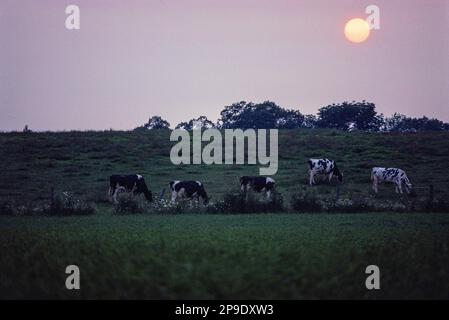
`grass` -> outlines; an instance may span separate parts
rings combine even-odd
[[[381,298],[449,298],[449,216],[442,214],[400,214],[384,213],[352,214],[291,214],[213,215],[204,214],[148,215],[113,215],[113,206],[105,203],[109,176],[118,173],[141,173],[156,195],[173,179],[202,180],[213,200],[221,199],[227,190],[238,187],[238,176],[258,174],[258,167],[253,165],[173,166],[169,158],[171,144],[168,131],[144,133],[110,131],[106,132],[17,133],[0,133],[0,202],[12,200],[16,203],[48,202],[52,187],[58,194],[64,191],[97,203],[98,213],[87,216],[54,217],[30,216],[0,216],[0,298],[75,298],[221,299]],[[286,130],[279,133],[279,170],[275,177],[277,188],[287,204],[291,196],[308,185],[306,161],[311,157],[328,157],[336,160],[345,177],[345,182],[340,189],[340,197],[354,199],[368,197],[377,201],[403,201],[407,197],[394,194],[392,185],[380,185],[380,194],[373,198],[369,180],[371,166],[399,167],[406,170],[417,191],[418,199],[426,199],[429,185],[435,185],[435,199],[449,199],[449,181],[446,176],[449,159],[449,133],[388,134],[346,133],[330,130]],[[381,291],[367,291],[364,286],[366,265],[377,264],[381,271]],[[65,290],[65,267],[71,263],[81,268],[81,291]],[[336,191],[335,184],[323,183],[310,189],[320,196],[333,196]]]
[[[136,298],[157,299],[255,299],[366,298],[371,299],[388,298],[449,298],[449,219],[448,215],[404,214],[361,214],[357,215],[337,214],[296,215],[292,214],[238,215],[143,215],[114,216],[105,208],[101,214],[91,216],[58,218],[0,217],[0,299],[25,298],[91,298],[128,299]],[[70,264],[79,265],[81,273],[81,291],[65,290],[65,267]],[[381,272],[381,290],[369,291],[365,289],[365,267],[371,264],[379,265]]]
[[[0,154],[2,161],[0,175],[0,199],[40,200],[49,199],[51,186],[58,192],[66,191],[97,201],[104,201],[107,192],[109,175],[119,173],[139,173],[144,175],[153,192],[157,195],[174,179],[190,179],[203,181],[212,199],[220,199],[229,188],[238,187],[238,178],[242,175],[258,175],[258,165],[193,165],[175,166],[169,161],[170,148],[174,143],[169,141],[169,132],[163,130],[145,133],[108,131],[104,132],[17,133],[0,133]],[[447,164],[449,160],[449,132],[424,132],[417,134],[394,134],[347,133],[331,130],[321,130],[301,129],[280,131],[279,144],[279,169],[275,177],[277,187],[287,201],[302,186],[306,186],[308,182],[307,159],[311,157],[328,157],[336,160],[345,177],[345,183],[340,189],[342,197],[366,197],[371,194],[370,169],[374,166],[399,167],[406,170],[420,197],[427,197],[429,185],[434,184],[436,199],[447,199],[449,195],[449,181],[447,177]],[[400,198],[392,194],[393,186],[381,185],[378,198]],[[336,189],[325,183],[314,188],[321,194],[334,194]]]

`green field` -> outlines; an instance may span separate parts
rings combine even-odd
[[[406,170],[417,193],[416,199],[426,201],[430,184],[434,186],[436,201],[449,199],[449,181],[447,172],[449,133],[390,134],[346,133],[330,130],[288,130],[279,132],[279,170],[275,178],[278,190],[284,198],[289,214],[248,214],[244,215],[180,214],[158,215],[151,214],[115,215],[113,206],[107,202],[108,177],[116,173],[142,173],[154,193],[158,194],[173,179],[193,179],[203,181],[213,201],[221,199],[227,190],[238,187],[238,176],[258,173],[257,166],[206,165],[174,166],[169,160],[170,143],[168,131],[143,133],[129,132],[114,132],[8,133],[0,134],[0,202],[11,201],[17,204],[48,202],[52,187],[58,193],[67,191],[97,204],[98,213],[88,216],[53,217],[43,216],[7,216],[0,211],[0,298],[181,298],[188,299],[239,298],[243,299],[362,298],[449,298],[449,215],[430,213],[300,214],[288,207],[290,196],[302,189],[313,190],[320,196],[335,196],[335,183],[309,187],[306,160],[311,157],[328,157],[337,160],[346,182],[339,188],[342,199],[367,198],[377,201],[410,201],[409,197],[395,194],[392,185],[381,185],[379,196],[372,195],[369,178],[371,166],[399,167]],[[368,291],[365,287],[365,267],[370,264],[379,265],[381,272],[381,291]],[[72,263],[81,268],[81,291],[65,290],[65,267]]]
[[[28,134],[16,133],[0,134],[0,155],[1,159],[0,186],[0,200],[18,197],[21,201],[49,199],[50,188],[54,187],[56,191],[69,191],[96,201],[105,200],[110,175],[116,173],[139,173],[144,175],[151,189],[157,194],[172,180],[184,180],[191,179],[203,181],[212,199],[220,199],[225,191],[238,185],[239,176],[247,174],[258,175],[258,165],[193,165],[175,166],[169,161],[170,148],[174,143],[169,141],[169,131],[143,133],[106,131],[97,132],[32,133]],[[447,168],[449,161],[449,133],[389,134],[347,133],[331,130],[304,130],[280,130],[279,141],[279,169],[275,177],[277,187],[287,201],[295,191],[308,184],[307,159],[314,157],[328,157],[336,160],[345,177],[345,182],[341,189],[342,196],[367,196],[371,195],[370,172],[373,166],[398,167],[406,170],[420,197],[426,196],[429,183],[434,185],[436,198],[445,199],[449,197],[449,182]],[[395,198],[393,186],[381,185],[379,197]],[[314,188],[324,194],[334,193],[335,189],[326,184]]]
[[[365,298],[449,298],[449,215],[406,214],[306,215],[285,214],[247,215],[148,215],[114,216],[104,212],[94,216],[58,218],[14,217],[2,217],[0,232],[0,298],[155,298],[202,299],[240,298],[244,299]],[[81,273],[81,291],[69,291],[65,289],[65,267],[70,264],[79,265]],[[365,267],[370,264],[378,265],[381,272],[381,289],[372,291],[365,290]]]

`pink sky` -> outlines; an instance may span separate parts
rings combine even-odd
[[[242,100],[258,102],[270,100],[284,107],[298,109],[303,113],[315,113],[319,107],[338,102],[365,99],[376,103],[378,111],[388,115],[398,112],[413,116],[425,115],[449,122],[449,0],[346,0],[332,1],[310,0],[226,0],[118,1],[72,0],[68,1],[0,0],[0,130],[21,130],[27,123],[33,130],[90,129],[131,129],[145,122],[150,115],[160,115],[173,125],[203,114],[215,121],[224,106]],[[343,31],[345,21],[355,17],[365,17],[364,10],[368,4],[379,5],[381,12],[381,29],[373,32],[366,43],[357,45],[346,41]],[[75,4],[81,8],[81,31],[65,30],[65,6]]]

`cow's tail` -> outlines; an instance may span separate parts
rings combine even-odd
[[[114,177],[112,176],[110,176],[110,185],[109,189],[108,194],[110,197],[112,196],[115,190],[115,184]]]

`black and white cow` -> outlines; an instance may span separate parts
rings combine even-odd
[[[330,183],[333,176],[335,175],[339,182],[343,182],[343,175],[340,171],[335,161],[324,158],[325,159],[309,159],[308,163],[309,165],[309,175],[310,173],[309,184],[311,185],[315,184],[314,177],[319,174],[323,174],[327,177]]]
[[[378,191],[378,184],[385,182],[390,182],[396,184],[395,189],[396,193],[403,193],[402,186],[404,186],[407,193],[410,194],[412,189],[412,185],[406,174],[404,170],[396,168],[391,168],[373,167],[371,173],[371,180],[373,184],[372,187],[374,192],[377,193]]]
[[[260,192],[265,192],[268,199],[269,197],[270,199],[271,194],[274,190],[275,184],[275,180],[269,177],[257,176],[241,176],[240,179],[241,190],[245,192],[249,190],[252,190],[259,193]]]
[[[143,193],[146,199],[151,202],[153,200],[152,193],[147,186],[144,179],[142,175],[136,174],[130,175],[110,175],[110,182],[109,195],[112,199],[114,203],[117,203],[117,196],[119,192],[123,191],[130,192],[133,196],[138,194]]]
[[[172,194],[171,196],[171,200],[174,201],[179,197],[192,198],[197,198],[201,197],[205,205],[209,199],[203,184],[199,181],[182,181],[176,180],[170,182],[169,185]]]

